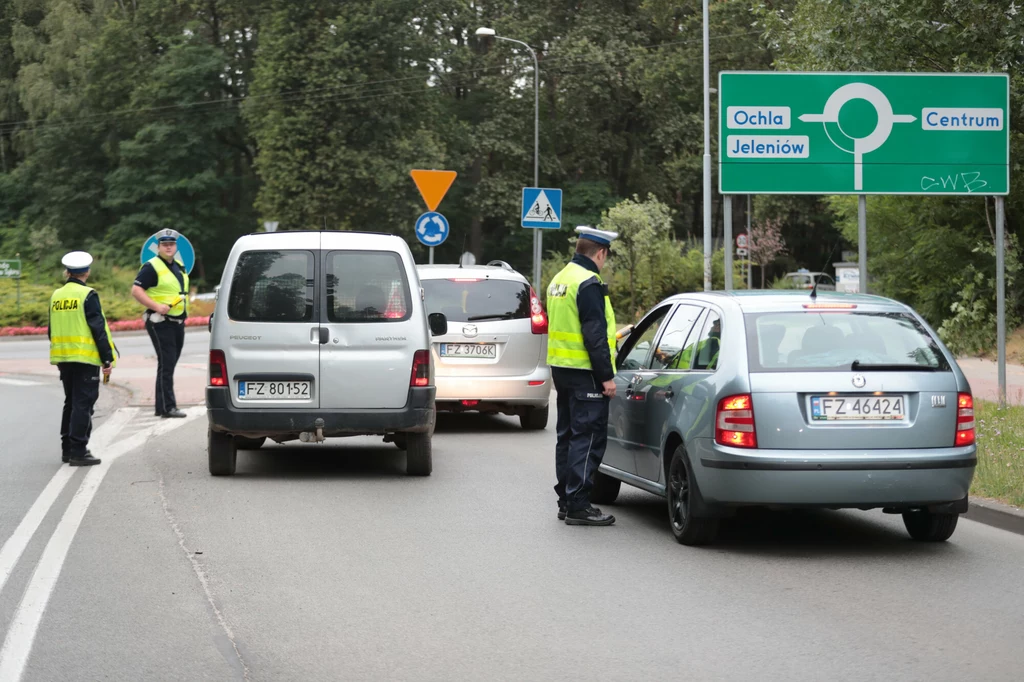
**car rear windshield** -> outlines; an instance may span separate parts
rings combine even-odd
[[[530,288],[528,284],[517,281],[467,277],[446,279],[421,279],[425,295],[425,303],[429,313],[443,313],[449,322],[460,322],[528,318],[530,314]]]
[[[809,311],[750,314],[745,315],[750,371],[832,371],[857,367],[866,371],[873,368],[898,371],[901,366],[911,370],[928,369],[947,372],[950,367],[939,347],[926,328],[911,315],[898,312],[832,312]]]
[[[228,315],[233,320],[249,322],[309,322],[313,320],[314,310],[314,257],[311,251],[249,251],[240,255],[232,277],[228,308]]]
[[[411,314],[411,302],[408,282],[401,257],[398,253],[389,251],[332,251],[327,254],[327,305],[328,321],[338,323],[379,322],[396,322],[409,319]]]

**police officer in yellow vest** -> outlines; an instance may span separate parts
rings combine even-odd
[[[137,275],[132,290],[133,297],[148,309],[144,314],[147,330],[155,349],[158,363],[155,393],[155,415],[166,418],[185,418],[185,414],[177,408],[173,384],[174,369],[183,349],[189,279],[185,266],[177,254],[178,231],[166,229],[158,232],[158,254],[143,265]]]
[[[574,256],[570,263],[552,279],[547,292],[547,306],[549,318],[548,360],[557,394],[556,492],[558,496],[558,517],[570,525],[612,525],[616,519],[589,504],[595,473],[603,459],[607,440],[609,401],[615,394],[614,374],[616,325],[606,285],[599,274],[609,256],[611,242],[618,237],[617,233],[582,226],[575,228],[579,235]]]
[[[78,251],[65,254],[62,263],[66,270],[67,283],[51,295],[49,313],[50,363],[58,367],[65,395],[61,426],[62,461],[74,466],[88,466],[99,464],[101,460],[92,456],[87,448],[91,433],[93,409],[99,395],[100,373],[108,377],[116,363],[117,351],[103,313],[98,295],[94,290],[86,285],[93,259],[89,253]]]

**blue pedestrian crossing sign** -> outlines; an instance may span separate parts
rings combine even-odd
[[[429,211],[421,215],[417,218],[414,231],[419,242],[429,247],[433,247],[438,246],[446,240],[450,232],[448,220],[440,213],[433,211]]]
[[[562,203],[562,190],[550,188],[536,188],[524,187],[522,191],[522,202],[521,225],[528,228],[558,229],[561,225]]]
[[[181,261],[185,268],[186,272],[190,274],[195,264],[195,251],[192,245],[186,237],[180,234],[177,240],[177,256]],[[141,263],[144,264],[158,254],[158,244],[157,237],[159,233],[156,233],[148,238],[142,248],[140,256]]]

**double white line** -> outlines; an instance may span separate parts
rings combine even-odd
[[[124,428],[137,412],[137,408],[121,408],[92,433],[90,448],[104,461],[89,468],[45,548],[16,611],[0,652],[0,682],[18,682],[24,672],[41,620],[58,579],[71,544],[87,510],[111,465],[118,457],[144,445],[149,438],[168,432],[205,414],[204,406],[186,409],[187,418],[183,420],[164,420],[146,428],[123,440],[114,442]],[[14,568],[42,522],[77,469],[62,465],[41,493],[12,535],[0,549],[0,591],[4,587]]]

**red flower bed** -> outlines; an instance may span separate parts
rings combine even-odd
[[[4,327],[0,329],[0,337],[11,336],[47,335],[47,327]],[[112,332],[141,330],[145,328],[143,320],[138,319],[109,322],[109,325]],[[207,315],[202,317],[191,317],[186,320],[186,326],[207,326],[209,318]]]

